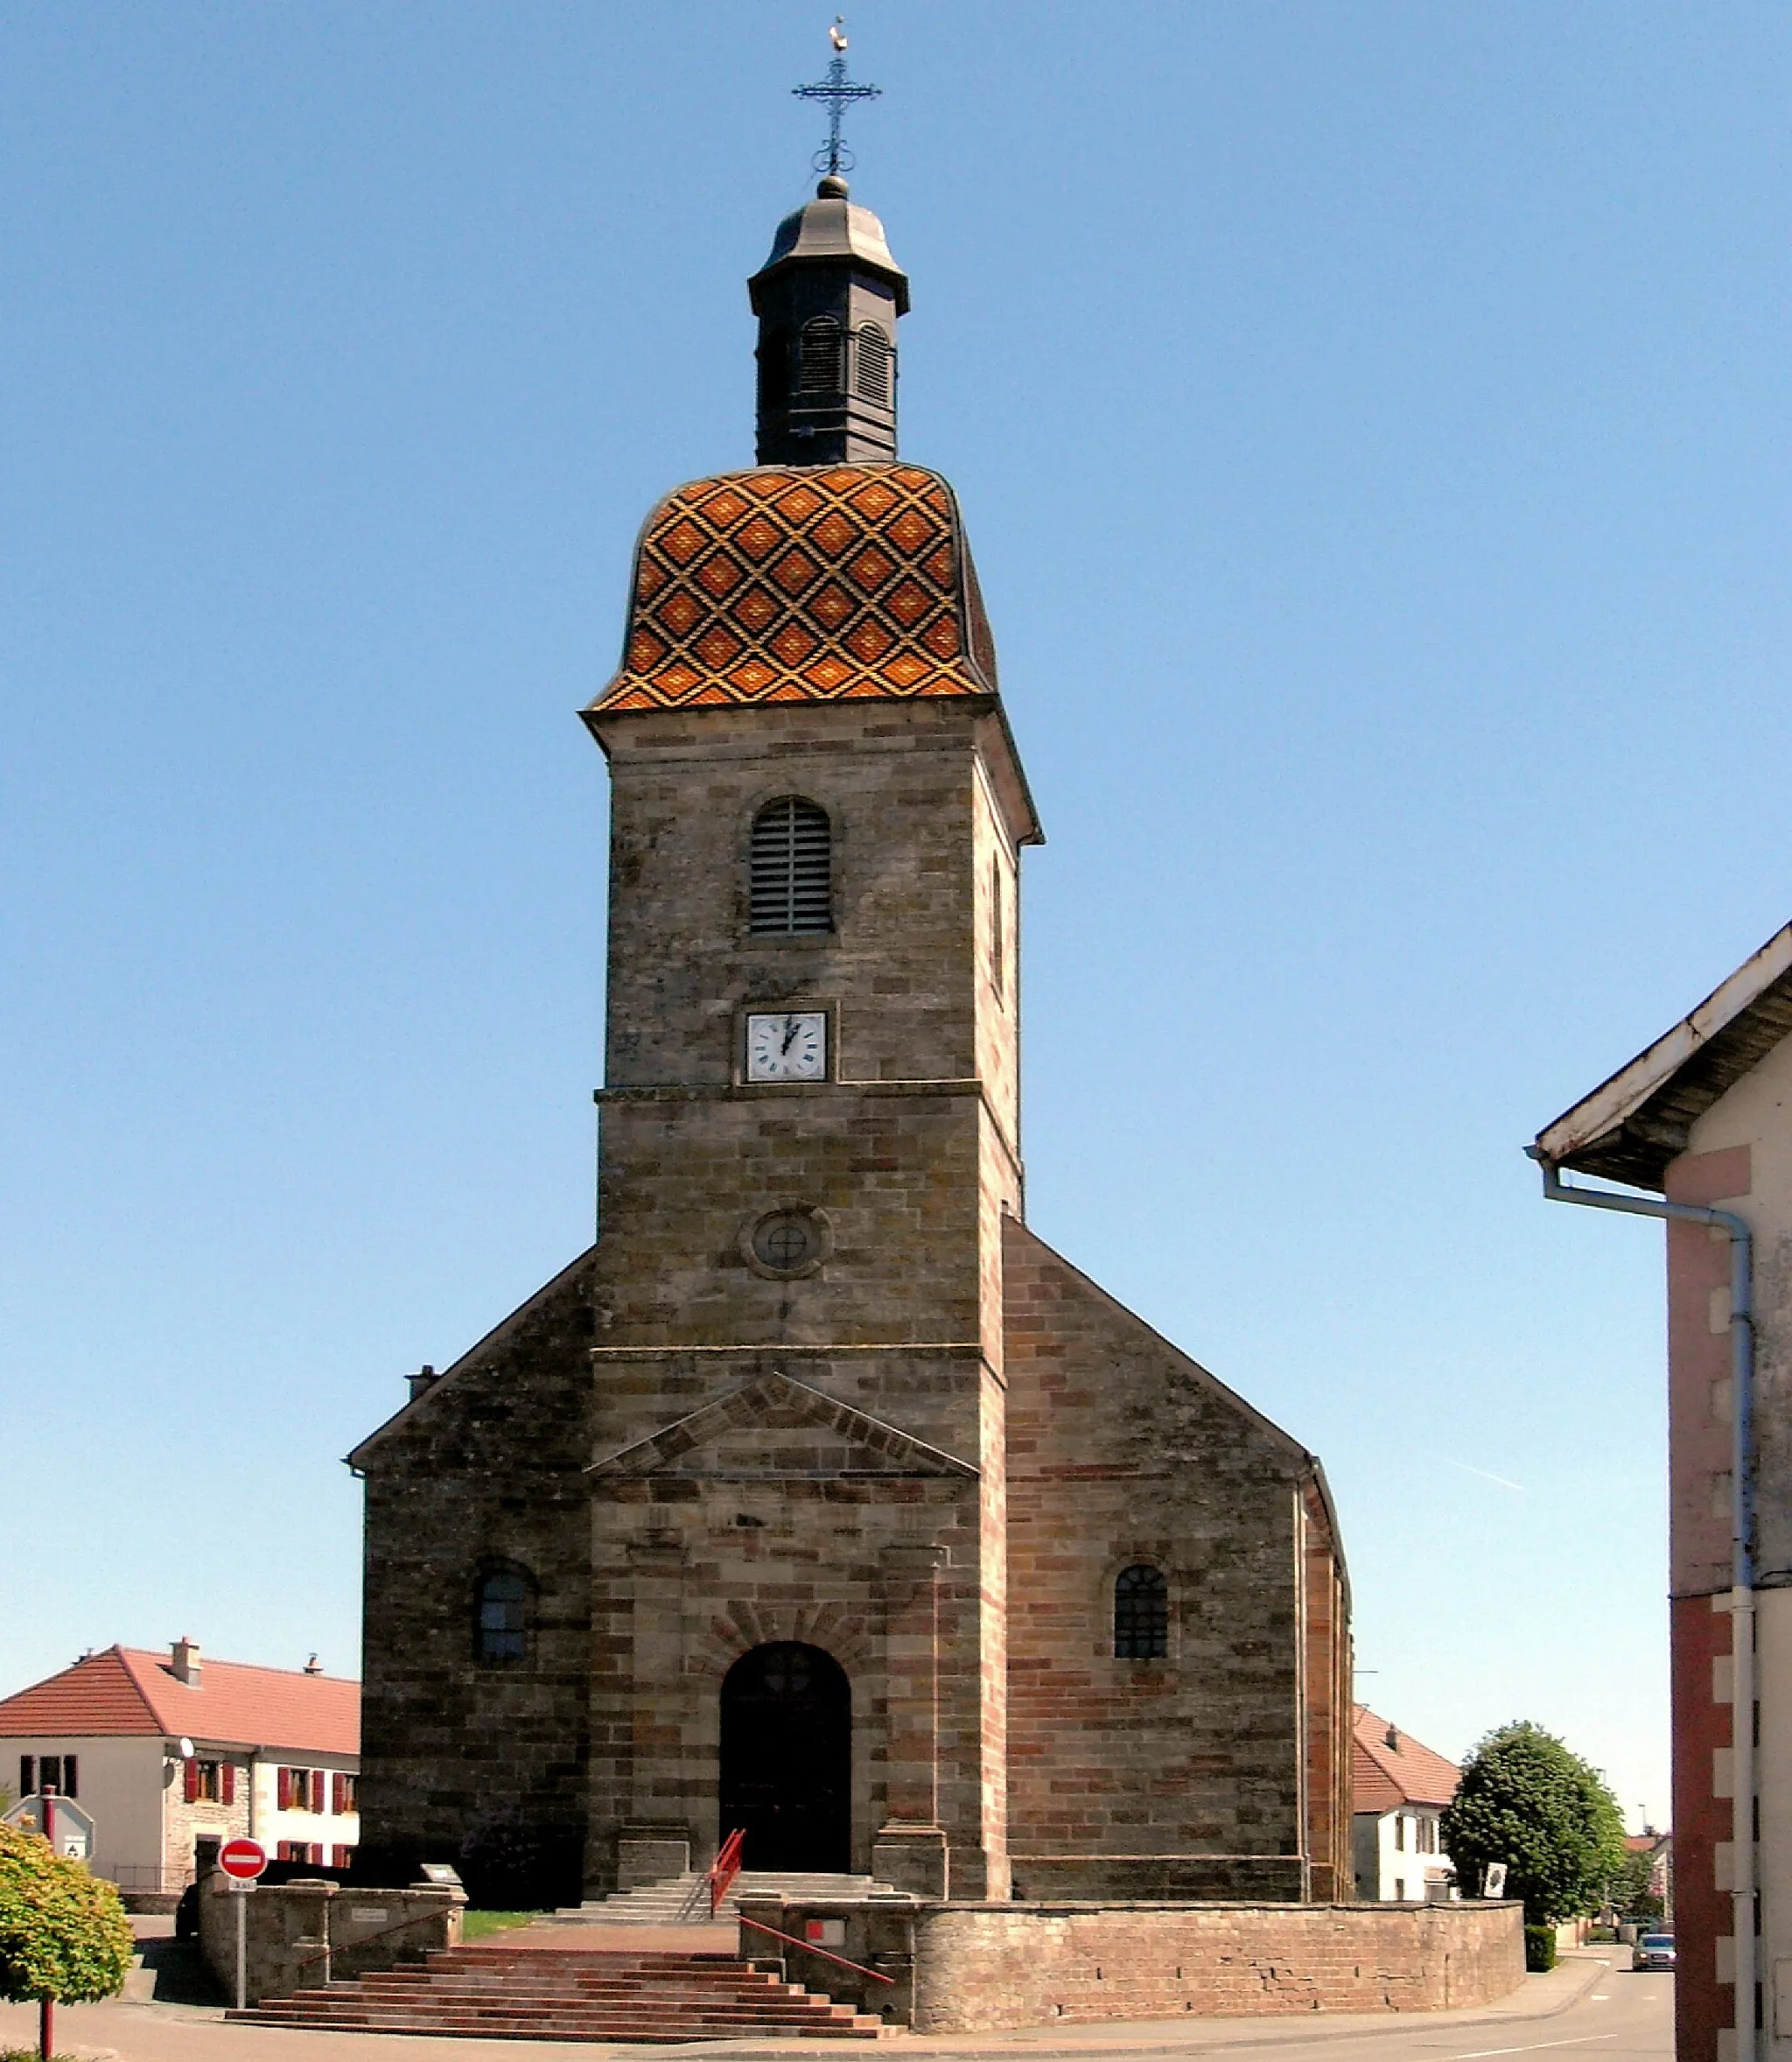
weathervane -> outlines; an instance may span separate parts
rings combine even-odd
[[[829,141],[812,159],[815,170],[836,176],[852,169],[857,160],[841,137],[844,111],[848,103],[880,97],[881,88],[848,81],[845,53],[848,47],[844,17],[836,16],[829,31],[833,53],[825,81],[793,88],[794,97],[829,102]]]

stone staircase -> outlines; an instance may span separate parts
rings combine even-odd
[[[424,1965],[402,1967],[226,2013],[232,2022],[354,2032],[542,2040],[671,2043],[747,2037],[873,2038],[893,2030],[882,2021],[789,1984],[726,1953],[586,1951],[570,1946],[522,1948],[488,1940],[432,1953]]]
[[[697,1872],[688,1873],[556,1911],[549,1923],[569,1925],[589,1923],[655,1925],[704,1923],[710,1919],[707,1879]],[[790,1900],[898,1897],[901,1894],[869,1876],[838,1874],[746,1870],[736,1876],[716,1916],[720,1920],[733,1921],[742,1897],[781,1896]]]

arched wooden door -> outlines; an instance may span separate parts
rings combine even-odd
[[[850,1864],[851,1694],[847,1677],[837,1663],[822,1650],[798,1643],[773,1643],[752,1649],[732,1666],[720,1689],[720,1824],[723,1838],[738,1827],[746,1833],[742,1865],[748,1869],[844,1872]]]

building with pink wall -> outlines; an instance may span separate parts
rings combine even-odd
[[[1693,1012],[1539,1134],[1532,1147],[1552,1198],[1665,1220],[1667,1249],[1673,1759],[1677,2062],[1792,2062],[1792,924],[1772,937]],[[1586,1189],[1563,1175],[1591,1175],[1621,1189]],[[1754,1726],[1734,1724],[1738,1707],[1754,1709]]]

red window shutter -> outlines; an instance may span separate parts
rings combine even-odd
[[[234,1804],[235,1786],[235,1764],[227,1760],[220,1766],[220,1801],[227,1806]]]
[[[185,1800],[190,1804],[200,1799],[200,1771],[197,1758],[188,1758],[184,1764],[184,1790]]]
[[[333,1814],[340,1816],[346,1812],[346,1781],[342,1773],[337,1772],[332,1774],[331,1781],[332,1794],[331,1809]]]
[[[290,1810],[291,1800],[291,1771],[283,1766],[276,1770],[276,1808],[282,1811]]]
[[[325,1773],[321,1771],[312,1771],[311,1776],[311,1809],[315,1813],[322,1816],[326,1808]]]

